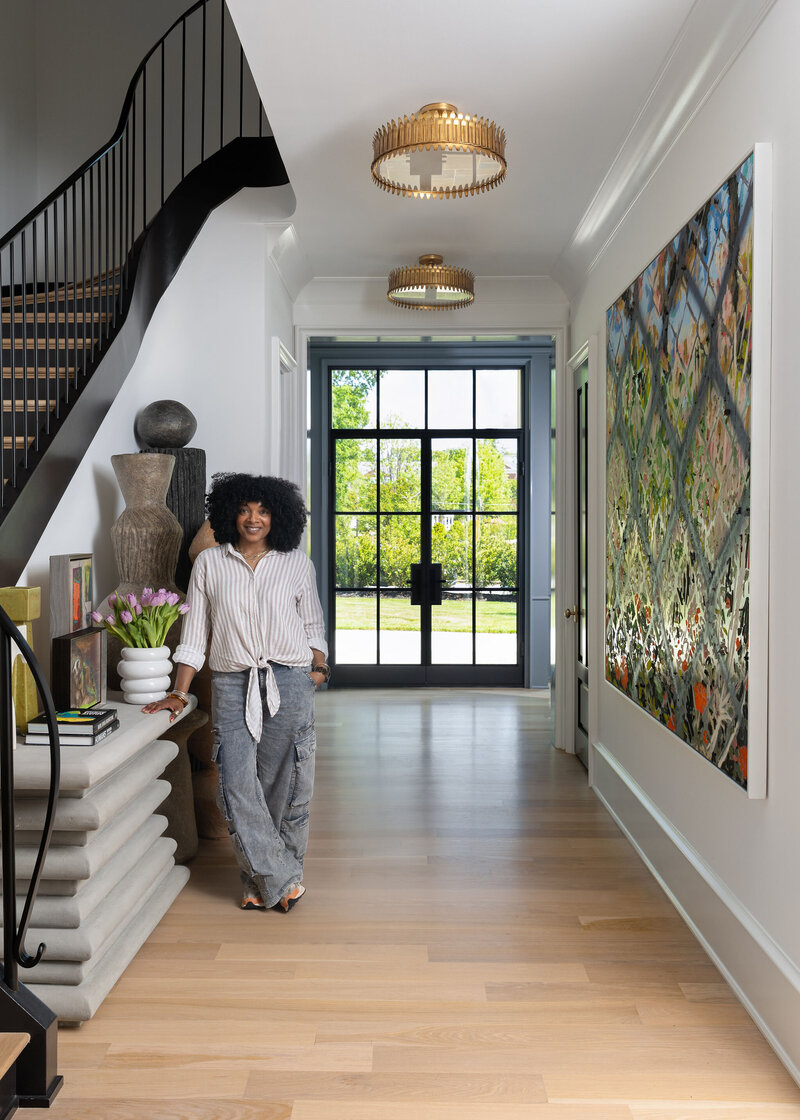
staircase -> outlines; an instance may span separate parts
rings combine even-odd
[[[109,339],[121,286],[120,271],[115,271],[78,285],[52,284],[34,291],[22,284],[13,294],[3,294],[1,301],[0,337],[2,353],[2,479],[0,483],[0,510],[11,506],[5,487],[15,488],[66,414],[79,393],[81,386]]]
[[[210,211],[243,187],[278,186],[288,181],[224,0],[197,0],[150,50],[131,79],[117,127],[110,140],[0,240],[0,447],[0,584],[14,585],[130,368],[153,311]]]

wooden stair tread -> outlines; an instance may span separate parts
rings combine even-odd
[[[30,1035],[23,1032],[0,1033],[0,1078],[8,1071],[30,1041]]]
[[[56,402],[52,399],[48,400],[45,398],[34,398],[28,397],[27,402],[23,399],[18,399],[13,402],[9,400],[3,400],[3,412],[8,413],[14,412],[19,413],[27,411],[37,411],[42,412],[49,411],[53,411],[56,406]]]
[[[38,370],[32,363],[27,369],[23,366],[17,366],[13,371],[13,377],[20,380],[26,377],[33,379],[37,376],[41,378],[47,377],[55,379],[56,375],[61,379],[67,374],[74,375],[76,367],[72,366],[65,367],[60,365],[45,367],[40,363]],[[4,380],[12,380],[12,370],[9,365],[3,364],[2,369],[2,376]]]
[[[89,295],[93,293],[98,294],[117,293],[120,289],[120,283],[107,284],[103,282],[91,282],[87,280],[85,285],[79,283],[77,287],[71,284],[47,291],[14,294],[14,296],[4,295],[0,301],[0,307],[5,311],[10,311],[12,303],[18,308],[24,303],[30,306],[33,302],[60,301],[66,299],[82,298],[85,291]]]
[[[3,436],[3,450],[24,450],[26,446],[31,446],[36,438],[34,434],[27,437],[19,435],[15,437],[7,436]]]
[[[77,339],[71,334],[66,338],[62,335],[57,338],[51,337],[49,341],[49,348],[70,349],[91,349],[91,335],[85,336],[89,346],[85,346],[84,335]],[[38,348],[36,344],[37,340],[30,336],[24,341],[19,337],[15,338],[13,348],[9,338],[4,336],[2,340],[2,350],[22,350],[35,348],[43,349],[47,348],[48,344],[43,338],[38,340]]]
[[[14,321],[16,325],[23,325],[35,321],[40,324],[45,324],[64,323],[74,318],[74,311],[67,312],[63,311],[42,311],[32,312],[14,311]],[[104,311],[87,311],[86,320],[92,319],[96,322],[106,322],[111,313]],[[11,319],[11,311],[4,310],[1,317],[3,324],[10,325]],[[83,318],[82,311],[78,317]]]

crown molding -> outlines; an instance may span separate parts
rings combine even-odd
[[[597,264],[626,217],[676,142],[683,135],[777,0],[696,0],[624,141],[555,266],[552,276],[573,297]]]

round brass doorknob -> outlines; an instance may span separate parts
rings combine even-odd
[[[565,618],[568,619],[572,618],[576,623],[579,614],[579,610],[576,604],[571,608],[567,608],[565,611]]]

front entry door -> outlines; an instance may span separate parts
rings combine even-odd
[[[426,369],[334,369],[330,370],[331,418],[330,440],[332,533],[333,641],[337,685],[522,685],[523,678],[520,483],[524,463],[520,369]]]

